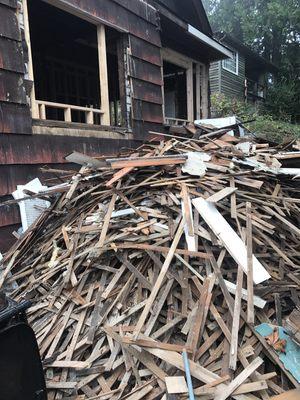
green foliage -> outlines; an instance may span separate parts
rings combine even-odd
[[[217,117],[225,117],[229,116],[236,115],[242,120],[247,120],[255,118],[258,114],[258,112],[253,106],[242,101],[240,101],[234,98],[227,98],[224,94],[218,93],[214,93],[211,97],[211,104],[213,112]]]
[[[264,109],[265,109],[265,112],[275,116],[280,119],[290,122],[297,122],[292,119],[300,115],[299,105],[300,103],[300,80],[289,80],[285,78],[278,82],[268,90],[267,97]]]
[[[251,105],[235,99],[230,99],[222,94],[213,94],[211,97],[212,109],[217,117],[225,117],[233,115],[238,116],[240,120],[245,121],[256,120],[245,125],[249,130],[261,137],[278,142],[282,141],[287,137],[293,137],[300,138],[300,126],[286,122],[286,121],[275,119],[272,115],[266,114],[265,108],[259,110]]]
[[[250,46],[271,61],[275,62],[280,68],[283,63],[284,56],[288,55],[289,49],[296,44],[299,50],[300,20],[300,7],[299,0],[204,0],[204,5],[207,11],[214,30],[226,31]]]
[[[283,141],[283,140],[287,138],[291,139],[296,138],[300,138],[300,126],[279,120],[274,119],[274,117],[267,115],[260,115],[256,117],[256,121],[252,123],[247,125],[248,128],[259,136],[279,143]]]
[[[266,105],[266,111],[279,118],[295,120],[299,119],[300,99],[300,79],[299,75],[300,63],[300,0],[203,0],[214,31],[224,31],[239,39],[268,60],[274,63],[279,69],[274,86],[271,90]]]

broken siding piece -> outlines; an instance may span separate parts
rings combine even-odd
[[[214,233],[221,241],[227,250],[235,260],[237,264],[241,266],[247,275],[247,251],[243,242],[212,203],[208,202],[202,198],[197,198],[192,201],[197,210],[205,221],[207,223]],[[253,279],[255,284],[258,284],[270,279],[270,275],[254,255],[253,258],[253,270],[254,274]]]

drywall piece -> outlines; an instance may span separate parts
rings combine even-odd
[[[220,240],[236,262],[237,264],[241,266],[247,275],[247,253],[245,244],[215,207],[213,203],[207,201],[202,198],[197,198],[192,201],[197,210],[201,216]],[[270,275],[254,255],[253,257],[254,284],[258,284],[270,279]]]
[[[182,171],[183,173],[187,173],[194,176],[198,176],[202,177],[205,176],[207,169],[205,162],[207,162],[211,160],[211,158],[208,154],[200,152],[188,152],[188,157],[186,161],[182,167]]]
[[[199,126],[204,125],[211,125],[219,129],[226,128],[226,127],[234,125],[240,122],[236,116],[230,116],[232,117],[219,118],[207,119],[203,119],[194,121],[195,125]],[[245,132],[243,128],[244,127],[239,127],[239,132],[241,137],[245,136]],[[226,133],[230,135],[230,136],[234,136],[234,131],[232,130]]]
[[[256,160],[255,158],[246,158],[245,160],[241,160],[233,157],[232,161],[238,164],[246,165],[254,168],[254,170],[268,172],[276,175],[281,174],[283,175],[294,176],[299,179],[300,173],[300,168],[279,168],[269,167],[265,164]]]
[[[30,227],[43,212],[46,208],[50,207],[51,203],[45,200],[37,198],[29,198],[29,199],[22,201],[18,203],[20,210],[22,226],[24,232]],[[21,199],[27,196],[27,194],[23,192],[27,190],[36,194],[37,194],[46,190],[48,186],[43,186],[38,178],[34,179],[25,185],[18,185],[16,191],[12,193],[14,199]]]

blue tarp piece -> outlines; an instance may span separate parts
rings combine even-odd
[[[300,347],[287,335],[282,327],[278,327],[279,331],[279,338],[287,341],[286,349],[286,354],[282,353],[281,354],[277,353],[281,362],[283,363],[285,368],[291,373],[296,380],[300,383]],[[255,328],[256,332],[260,334],[261,336],[265,337],[271,335],[273,332],[274,326],[264,323]]]

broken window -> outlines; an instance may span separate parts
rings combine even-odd
[[[32,59],[32,78],[34,82],[34,97],[32,106],[34,118],[101,125],[114,125],[119,126],[123,124],[120,95],[119,47],[122,37],[120,33],[110,28],[102,26],[97,26],[80,18],[39,0],[27,0],[28,14],[28,20],[30,31],[30,44]]]

